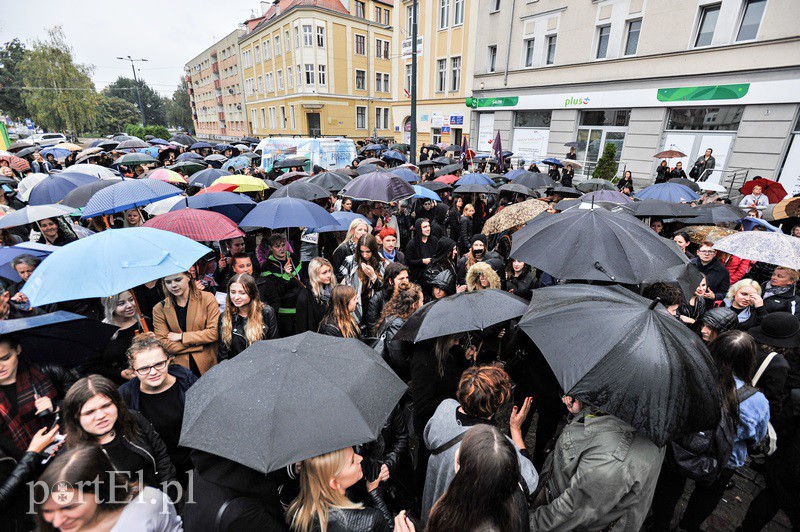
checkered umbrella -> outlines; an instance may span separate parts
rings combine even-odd
[[[232,238],[244,236],[244,234],[231,219],[222,214],[216,212],[189,208],[185,208],[157,216],[145,222],[144,226],[179,234],[196,241],[204,242],[228,240]]]

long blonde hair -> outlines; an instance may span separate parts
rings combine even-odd
[[[320,325],[320,329],[327,323],[333,323],[340,331],[344,338],[359,338],[360,334],[360,329],[355,319],[352,314],[348,309],[348,305],[351,299],[357,295],[356,289],[348,285],[338,285],[332,290],[328,309]]]
[[[310,532],[317,523],[322,532],[327,532],[328,515],[331,509],[362,509],[363,505],[352,502],[343,494],[331,487],[330,480],[340,474],[346,464],[346,448],[302,461],[299,476],[300,492],[296,499],[291,503],[286,514],[287,523],[294,532]]]
[[[369,223],[365,219],[361,218],[355,218],[350,224],[343,243],[347,243],[354,240],[355,232],[356,228],[360,225],[366,225],[369,233],[371,227]]]
[[[333,270],[332,264],[326,259],[322,257],[315,257],[310,262],[308,268],[309,284],[316,299],[319,300],[321,292],[322,285],[319,279],[319,272],[325,267],[331,268],[331,279],[330,283],[331,287],[336,286],[337,282]]]
[[[233,316],[238,315],[238,311],[232,302],[230,295],[231,286],[235,283],[241,284],[250,298],[250,302],[248,306],[248,315],[247,322],[245,326],[245,337],[249,345],[255,342],[263,339],[263,330],[262,303],[260,299],[256,283],[253,277],[247,274],[237,274],[232,277],[227,285],[225,310],[222,316],[222,320],[220,334],[222,341],[226,346],[230,346],[232,341],[232,326]]]

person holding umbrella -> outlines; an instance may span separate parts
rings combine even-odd
[[[729,272],[716,257],[716,250],[713,249],[714,243],[709,241],[704,241],[700,246],[697,252],[697,256],[690,261],[706,276],[707,290],[703,297],[711,302],[722,300],[730,287],[730,279]]]
[[[316,257],[310,261],[308,270],[309,280],[307,284],[300,292],[296,303],[295,328],[295,333],[299,334],[308,331],[317,331],[321,321],[327,310],[330,302],[332,289],[337,283],[331,263],[327,259],[320,257]]]
[[[431,222],[426,218],[417,218],[415,222],[414,235],[406,246],[405,253],[410,272],[410,280],[416,282],[431,262],[437,247],[438,239],[431,235]]]
[[[219,306],[213,294],[199,290],[188,271],[165,277],[163,283],[167,297],[153,309],[153,320],[155,334],[164,344],[169,354],[175,357],[177,363],[189,369],[198,377],[217,363]]]
[[[656,170],[656,176],[654,184],[666,183],[670,175],[670,171],[667,160],[663,159],[660,163]]]
[[[366,234],[358,240],[356,253],[346,258],[340,272],[343,284],[351,286],[356,290],[360,297],[354,316],[358,323],[363,326],[369,311],[370,300],[374,294],[381,290],[386,262],[380,258],[380,253],[376,239],[370,234]]]
[[[278,327],[274,310],[267,304],[261,302],[255,280],[250,274],[236,274],[228,281],[226,295],[226,303],[224,311],[220,314],[218,327],[219,333],[219,360],[232,359],[256,341],[279,338]]]

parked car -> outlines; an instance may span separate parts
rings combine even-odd
[[[57,133],[45,133],[41,134],[32,135],[30,138],[34,143],[37,147],[45,147],[54,146],[60,143],[68,141],[67,139],[63,134]]]

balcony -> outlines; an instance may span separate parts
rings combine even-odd
[[[224,122],[225,118],[225,113],[223,112],[218,112],[218,117],[221,122]]]
[[[223,103],[222,96],[217,96],[217,104],[221,106]]]
[[[212,72],[213,72],[217,74],[219,73],[219,68],[218,63],[215,62],[211,64]]]
[[[218,90],[221,90],[221,84],[220,80],[214,80],[214,88]]]

